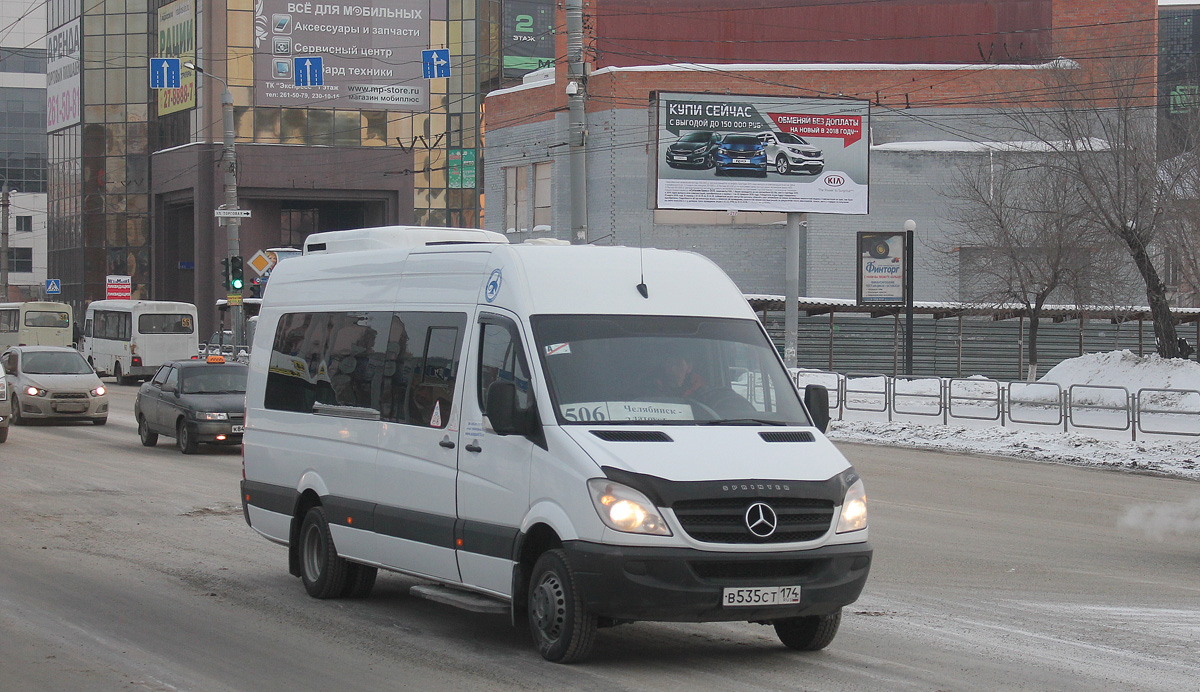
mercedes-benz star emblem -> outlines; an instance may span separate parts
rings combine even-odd
[[[756,502],[749,507],[745,514],[745,522],[751,533],[760,538],[765,538],[771,536],[777,528],[778,520],[776,513],[769,505],[761,502]]]

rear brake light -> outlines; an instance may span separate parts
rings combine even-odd
[[[142,359],[138,356],[133,356],[131,359],[131,367],[142,367]]]

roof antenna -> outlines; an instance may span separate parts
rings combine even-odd
[[[643,277],[643,282],[638,284],[636,288],[643,298],[648,298],[648,288],[644,281]]]

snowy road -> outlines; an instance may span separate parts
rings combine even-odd
[[[782,649],[770,628],[749,624],[636,624],[601,630],[594,659],[575,667],[546,664],[532,649],[525,628],[512,629],[505,617],[470,614],[408,597],[409,579],[385,575],[368,601],[314,601],[286,571],[286,554],[246,528],[236,499],[241,460],[234,449],[183,457],[165,440],[152,450],[139,446],[131,415],[133,388],[114,387],[114,410],[109,426],[19,427],[0,452],[0,630],[1,690],[193,690],[197,692],[333,689],[686,691],[707,690],[1176,690],[1194,689],[1200,667],[1200,535],[1167,532],[1158,540],[1118,523],[1134,509],[1182,507],[1200,497],[1200,484],[1193,481],[1007,460],[842,443],[868,483],[876,560],[862,600],[847,609],[841,632],[828,650],[808,655]]]

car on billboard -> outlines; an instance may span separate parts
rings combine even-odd
[[[754,134],[725,134],[720,142],[714,156],[715,171],[716,175],[724,175],[732,171],[750,171],[766,177],[768,168],[768,159],[766,153],[766,145]]]
[[[684,135],[668,146],[665,158],[667,165],[673,168],[686,167],[697,167],[707,169],[713,168],[715,153],[721,140],[721,134],[710,131],[696,131]]]
[[[816,175],[821,173],[824,168],[823,154],[821,150],[795,134],[769,131],[758,133],[757,138],[766,146],[766,156],[769,163],[778,174],[801,173]]]

